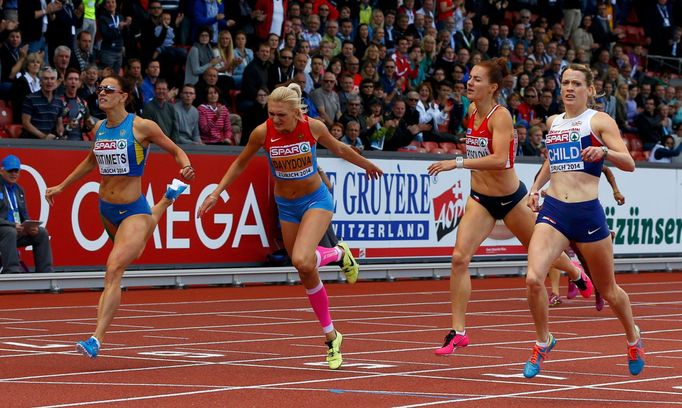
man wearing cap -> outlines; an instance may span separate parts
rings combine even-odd
[[[0,254],[2,261],[2,273],[20,273],[25,272],[20,265],[17,248],[32,245],[36,268],[36,272],[54,272],[48,231],[36,223],[21,225],[25,221],[31,219],[27,212],[24,190],[16,183],[20,176],[21,164],[19,158],[14,155],[9,155],[2,160],[0,171],[2,178],[2,187],[0,191]]]

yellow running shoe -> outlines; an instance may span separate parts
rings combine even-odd
[[[342,356],[340,352],[340,348],[343,340],[343,336],[340,332],[336,331],[336,338],[332,341],[325,343],[329,346],[326,359],[329,365],[330,369],[337,369],[341,367],[342,363]]]
[[[348,246],[345,242],[340,242],[336,245],[343,249],[344,253],[342,259],[343,265],[341,269],[345,275],[348,283],[352,284],[356,282],[359,274],[359,266],[352,254]]]

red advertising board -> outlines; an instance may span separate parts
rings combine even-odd
[[[274,240],[277,236],[277,223],[268,165],[264,156],[256,156],[244,173],[229,189],[229,198],[225,193],[211,212],[200,219],[196,219],[196,211],[206,195],[210,194],[236,156],[221,152],[217,154],[194,153],[190,155],[197,176],[188,189],[162,217],[142,256],[136,263],[146,267],[175,265],[186,268],[195,265],[240,263],[259,264],[264,262],[267,254],[277,249]],[[55,266],[59,268],[99,266],[104,265],[112,245],[105,232],[98,211],[98,192],[100,176],[97,169],[56,197],[54,206],[50,208],[44,198],[45,188],[58,184],[87,156],[87,150],[76,150],[18,147],[9,148],[3,147],[0,151],[0,158],[12,153],[21,158],[22,168],[19,184],[24,188],[30,217],[43,221],[50,234]],[[178,166],[170,155],[157,149],[149,157],[142,183],[142,192],[150,203],[158,201],[165,192],[167,184],[179,174]],[[33,263],[31,251],[24,251],[22,258],[29,266]]]

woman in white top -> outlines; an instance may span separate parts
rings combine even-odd
[[[628,295],[617,284],[614,276],[613,245],[603,208],[598,199],[598,188],[604,160],[608,157],[613,165],[624,171],[634,171],[635,164],[622,139],[618,127],[613,118],[604,113],[587,108],[588,99],[595,94],[592,71],[584,65],[572,64],[563,73],[561,79],[561,96],[566,113],[550,117],[547,122],[548,133],[545,139],[548,157],[530,190],[528,206],[535,211],[539,210],[539,192],[547,182],[551,182],[538,216],[528,250],[527,295],[531,313],[535,324],[537,340],[531,355],[524,368],[524,377],[531,378],[538,374],[542,362],[557,343],[548,328],[548,302],[544,282],[552,262],[572,241],[586,260],[595,285],[625,329],[628,345],[628,362],[630,373],[637,376],[644,367],[644,354],[639,329],[635,324]]]

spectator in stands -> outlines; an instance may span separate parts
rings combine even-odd
[[[20,29],[22,33],[22,40],[29,45],[28,53],[43,51],[44,62],[48,63],[47,46],[46,40],[44,35],[47,29],[50,16],[62,9],[62,2],[53,2],[47,3],[40,0],[22,0],[18,2],[18,20]]]
[[[118,74],[122,66],[123,41],[124,40],[122,31],[129,27],[132,21],[131,16],[125,17],[116,12],[117,4],[116,0],[104,0],[104,11],[98,18],[98,31],[101,35],[102,40],[100,46],[100,59],[101,65],[111,67],[114,73]]]
[[[159,45],[152,51],[152,59],[157,59],[161,62],[161,66],[164,70],[161,75],[166,78],[173,78],[173,64],[181,65],[186,61],[187,55],[187,51],[183,48],[176,47],[176,37],[174,27],[179,28],[184,16],[182,13],[178,14],[174,22],[171,21],[171,13],[163,11],[160,22],[154,29],[154,36],[159,39],[155,42]]]
[[[82,74],[82,84],[78,94],[80,98],[86,102],[89,110],[90,116],[96,119],[104,119],[106,116],[103,111],[99,109],[99,105],[97,89],[98,83],[98,67],[94,64],[90,64]]]
[[[252,50],[246,47],[247,40],[246,33],[242,32],[237,32],[234,38],[234,66],[232,76],[235,82],[235,86],[238,90],[241,86],[243,73],[246,67],[254,58],[254,54]]]
[[[274,89],[280,86],[286,86],[292,82],[295,71],[293,63],[293,51],[284,48],[279,54],[276,62],[269,67],[268,77],[268,81],[267,85],[268,89]]]
[[[59,94],[63,93],[63,81],[71,59],[71,50],[68,46],[59,45],[55,51],[54,49],[53,58],[53,66],[56,70],[58,74],[58,80],[59,86],[57,92]]]
[[[308,19],[306,24],[306,28],[302,34],[302,39],[308,41],[313,52],[317,50],[320,46],[322,39],[322,37],[318,30],[320,29],[320,21],[319,16],[315,15],[311,15]]]
[[[234,34],[242,32],[252,40],[254,39],[255,31],[254,24],[256,21],[255,17],[259,14],[254,13],[253,7],[254,3],[249,0],[236,0],[232,1],[223,2],[225,16],[228,16],[226,25]],[[206,7],[206,5],[198,5],[199,2],[195,2],[195,14],[197,7]],[[235,43],[237,39],[235,34]]]
[[[63,123],[59,120],[63,107],[61,99],[55,96],[54,92],[57,86],[57,71],[50,67],[44,67],[40,73],[40,77],[41,89],[27,96],[24,101],[22,109],[22,121],[23,131],[21,138],[53,140],[62,136],[63,132]]]
[[[255,95],[258,89],[266,87],[269,81],[268,76],[270,52],[270,46],[265,42],[260,43],[254,60],[249,63],[244,70],[242,81],[240,98],[239,111],[246,111],[255,104]]]
[[[360,137],[360,124],[356,121],[349,121],[345,126],[345,134],[340,140],[344,143],[350,146],[358,152],[362,152],[364,149],[364,143]]]
[[[64,46],[70,49],[75,45],[76,26],[80,25],[79,19],[74,8],[74,3],[71,1],[60,1],[62,7],[48,18],[48,26],[45,35],[49,54],[48,59],[52,61],[56,50],[59,46]]]
[[[343,113],[339,121],[339,122],[345,126],[348,122],[355,121],[362,124],[361,116],[362,110],[362,100],[359,95],[354,93],[349,95],[345,108],[343,109]],[[361,130],[365,130],[364,129],[361,125]]]
[[[658,0],[655,2],[648,2],[647,6],[646,15],[642,22],[645,24],[646,32],[650,38],[651,36],[650,53],[656,55],[665,55],[671,38],[673,37],[674,23],[673,9],[667,0]]]
[[[672,135],[672,136],[674,140],[674,150],[679,149],[682,144],[682,126],[677,125],[675,134]],[[677,156],[671,158],[672,163],[682,163],[682,155]]]
[[[78,96],[78,91],[81,86],[81,72],[74,68],[69,68],[65,74],[64,87],[64,93],[61,97],[63,108],[61,115],[64,131],[63,138],[67,140],[72,140],[83,141],[83,133],[87,133],[95,126],[95,122],[91,117],[86,102]]]
[[[573,48],[577,50],[583,50],[587,59],[591,59],[592,52],[599,48],[600,44],[596,43],[593,37],[592,32],[593,19],[589,14],[582,17],[582,22],[578,28],[572,32],[571,40]]]
[[[518,142],[517,143],[517,147],[516,156],[526,156],[529,151],[527,133],[527,128],[522,124],[517,124],[514,128],[517,138]]]
[[[144,106],[143,114],[143,118],[148,119],[158,124],[164,134],[170,138],[176,145],[179,137],[178,132],[178,122],[177,115],[171,101],[177,95],[177,89],[169,90],[168,83],[165,79],[158,79],[155,84],[155,98]]]
[[[268,119],[267,104],[269,93],[268,88],[262,88],[257,90],[256,97],[256,102],[247,112],[241,112],[243,119],[243,124],[242,137],[239,145],[244,146],[247,144],[252,131],[259,125]],[[309,109],[313,104],[305,102]],[[300,72],[295,75],[300,75]]]
[[[130,96],[128,109],[139,116],[142,116],[144,105],[144,90],[143,92],[144,78],[142,77],[141,60],[134,58],[129,58],[124,72],[125,72],[124,78],[130,82],[132,91]],[[92,91],[96,93],[96,90]]]
[[[642,142],[644,150],[651,150],[655,144],[659,141],[662,135],[661,118],[656,112],[656,104],[654,96],[650,96],[645,99],[644,109],[635,119],[635,126],[638,130],[639,137]]]
[[[22,68],[26,59],[28,50],[28,45],[21,46],[21,32],[15,29],[10,31],[0,50],[0,98],[8,100],[8,92],[11,88],[13,82]]]
[[[145,71],[146,75],[143,80],[142,87],[143,101],[143,105],[145,105],[154,99],[155,91],[154,91],[156,82],[159,78],[160,72],[160,61],[150,60],[147,65]]]
[[[232,76],[234,69],[238,64],[235,59],[234,45],[232,35],[229,30],[224,30],[219,33],[219,40],[214,50],[214,55],[216,52],[221,61],[216,66],[220,79],[222,89],[226,90],[237,89],[236,84]]]
[[[10,154],[3,159],[0,171],[3,182],[3,189],[0,195],[0,253],[2,260],[2,273],[20,273],[24,272],[18,255],[17,248],[31,245],[36,267],[35,272],[53,273],[52,256],[48,231],[37,222],[29,223],[24,223],[32,219],[28,213],[24,190],[17,182],[20,176],[21,168],[20,158]]]
[[[192,105],[196,97],[196,92],[194,86],[190,84],[184,85],[180,94],[180,99],[174,105],[178,119],[177,123],[178,131],[178,144],[202,144],[199,132],[199,114],[197,108]]]
[[[253,8],[253,12],[255,20],[255,34],[258,39],[265,40],[269,34],[272,33],[279,37],[283,37],[282,24],[286,19],[285,9],[286,7],[286,2],[270,0],[258,0]]]
[[[184,83],[188,83],[193,85],[197,83],[200,75],[210,67],[214,67],[222,60],[218,57],[214,56],[213,52],[210,46],[210,41],[212,33],[210,28],[206,27],[203,27],[198,30],[197,40],[191,48],[187,57],[185,68],[185,78]]]
[[[227,108],[219,102],[220,94],[218,87],[214,86],[208,86],[207,91],[207,103],[200,105],[198,109],[199,115],[199,130],[201,139],[205,145],[235,145],[235,141],[233,135],[229,112]]]
[[[672,163],[672,158],[680,156],[682,152],[682,144],[679,144],[675,149],[675,138],[671,135],[664,135],[658,143],[654,145],[649,156],[649,162],[666,163]]]
[[[312,91],[310,96],[314,103],[316,108],[320,115],[320,119],[328,126],[330,126],[340,118],[342,113],[338,94],[335,92],[334,88],[336,84],[336,78],[333,73],[327,72],[324,74],[322,86]]]
[[[215,86],[221,89],[221,87],[219,84],[219,75],[217,69],[213,67],[210,67],[203,73],[201,79],[197,82],[195,86],[196,98],[194,102],[194,106],[198,107],[199,105],[207,103],[208,99],[207,95],[207,91],[209,86]],[[226,96],[221,94],[218,102],[224,105],[227,105],[227,100]]]
[[[664,103],[660,103],[657,108],[657,112],[661,119],[660,121],[661,127],[661,132],[663,136],[672,135],[673,131],[672,120],[670,116],[670,106]]]
[[[92,51],[93,39],[89,31],[81,31],[77,36],[76,46],[73,50],[69,66],[77,69],[82,72],[90,65],[96,63],[96,54]]]
[[[353,78],[347,74],[343,74],[338,77],[340,88],[337,92],[339,98],[340,108],[342,112],[346,112],[349,101],[352,97],[358,94],[356,87],[355,89]]]
[[[13,122],[16,124],[22,124],[22,107],[26,96],[40,90],[40,85],[39,72],[44,59],[41,53],[29,53],[25,59],[19,76],[12,82],[11,91],[11,99],[13,110]]]
[[[227,21],[225,11],[225,2],[216,0],[203,0],[194,2],[192,38],[199,38],[202,32],[209,33],[208,42],[217,43],[218,39],[217,35],[220,30],[227,29]],[[230,15],[230,18],[234,18],[238,15]],[[252,15],[258,13],[254,9]],[[239,3],[248,3],[245,1],[239,1]],[[229,1],[226,3],[234,3],[234,1]]]
[[[543,133],[542,129],[538,126],[532,126],[528,131],[528,139],[524,151],[524,156],[528,156],[545,157],[546,149],[543,140]]]
[[[324,27],[325,34],[322,38],[332,43],[332,55],[335,56],[341,52],[342,41],[337,35],[339,31],[339,26],[337,20],[331,20],[326,23]]]

